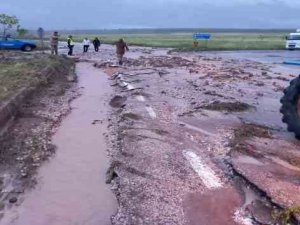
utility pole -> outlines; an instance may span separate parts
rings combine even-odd
[[[43,28],[40,27],[40,29],[39,27],[37,31],[39,39],[41,44],[42,51],[44,54],[44,36],[45,32]]]

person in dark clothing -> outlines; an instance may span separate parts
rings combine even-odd
[[[119,64],[120,65],[124,64],[123,63],[123,58],[126,51],[129,51],[129,49],[126,43],[123,39],[121,39],[117,42],[116,43],[116,51]]]
[[[100,48],[101,44],[100,40],[96,37],[93,41],[94,48],[97,53],[99,50],[99,46]]]
[[[73,54],[74,43],[73,38],[70,34],[67,40],[67,42],[69,50],[68,55],[70,56],[74,55]]]

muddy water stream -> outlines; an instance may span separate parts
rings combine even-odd
[[[57,147],[56,155],[49,162],[42,166],[38,174],[38,183],[35,189],[24,196],[24,201],[20,206],[8,211],[0,224],[5,225],[105,225],[111,224],[109,219],[115,212],[117,208],[117,202],[110,189],[105,183],[105,173],[108,166],[108,159],[106,153],[106,148],[105,139],[103,133],[107,130],[106,117],[108,110],[108,101],[110,94],[110,88],[105,74],[93,68],[91,64],[85,63],[79,63],[77,66],[77,73],[79,77],[79,86],[83,87],[81,96],[72,103],[73,110],[64,120],[53,138],[53,142]]]

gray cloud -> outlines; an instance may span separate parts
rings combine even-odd
[[[155,28],[170,27],[186,27],[239,28],[297,28],[300,24],[300,17],[298,16],[300,8],[300,1],[296,0],[208,0],[153,0],[149,1],[135,0],[60,0],[43,1],[37,0],[4,0],[8,2],[0,3],[0,12],[11,14],[18,16],[25,27],[34,28],[41,26],[47,29],[91,29],[114,28],[134,28],[151,27]]]

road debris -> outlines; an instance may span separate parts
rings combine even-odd
[[[115,67],[114,50],[111,46],[103,46],[101,54],[89,53],[80,56],[80,63],[87,63],[93,66],[93,76],[106,74],[113,92],[113,96],[104,96],[108,101],[98,110],[109,109],[110,118],[106,120],[93,114],[86,122],[94,132],[103,132],[107,138],[108,152],[111,163],[106,174],[103,178],[109,184],[119,203],[117,211],[111,220],[113,225],[153,224],[188,225],[210,224],[219,225],[241,225],[276,224],[272,216],[274,212],[289,218],[291,224],[296,224],[294,219],[299,219],[295,209],[300,203],[298,182],[300,167],[299,144],[286,132],[279,113],[281,90],[287,85],[291,72],[273,65],[240,58],[220,57],[221,53],[192,53],[174,52],[167,54],[168,50],[133,47],[127,55],[123,66]],[[61,114],[56,109],[64,109],[69,92],[61,92],[58,99],[54,88],[52,97],[33,106],[30,101],[25,103],[19,122],[12,134],[27,124],[28,129],[16,138],[22,140],[12,153],[27,146],[39,149],[43,147],[43,154],[32,149],[17,156],[19,176],[26,180],[30,178],[32,169],[36,170],[54,151],[50,138],[49,121],[58,124]],[[83,91],[98,90],[100,83],[89,83]],[[98,108],[99,98],[91,93],[90,99],[96,100],[93,109]],[[4,199],[7,203],[14,195],[10,195]],[[106,125],[109,130],[100,130]],[[95,150],[99,146],[88,146]],[[7,190],[11,194],[15,189]]]

